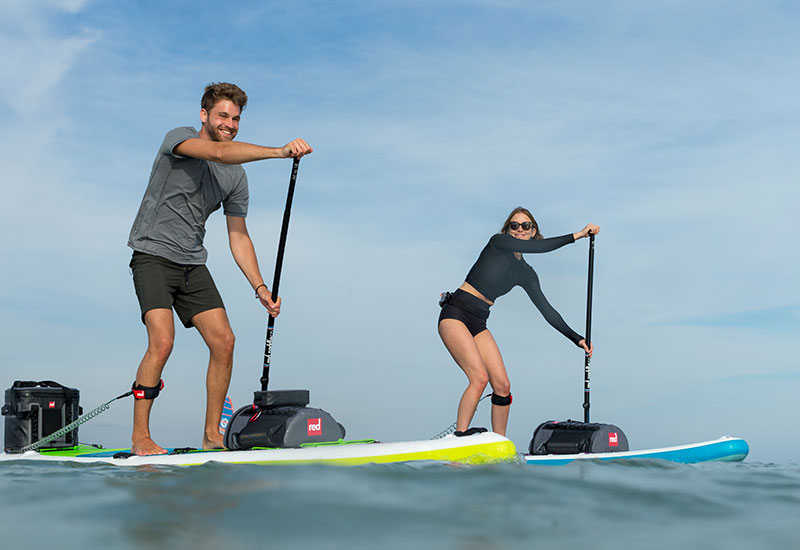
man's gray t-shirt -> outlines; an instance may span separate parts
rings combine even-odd
[[[198,131],[190,127],[180,127],[167,133],[155,159],[146,191],[129,236],[128,246],[137,251],[166,258],[179,264],[197,265],[206,263],[207,252],[203,245],[205,233],[205,223],[209,216],[223,204],[224,215],[246,217],[249,195],[246,175],[241,165],[226,165],[200,159],[175,155],[172,150],[186,139],[199,137]]]

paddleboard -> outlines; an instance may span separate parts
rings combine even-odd
[[[591,453],[564,455],[533,455],[527,454],[523,456],[523,462],[532,465],[564,465],[575,461],[592,460],[658,459],[678,463],[687,464],[716,461],[735,462],[744,460],[749,452],[749,446],[744,439],[727,436],[718,439],[697,443],[677,446],[642,450],[611,453]]]
[[[502,436],[489,432],[464,437],[447,436],[441,439],[403,442],[341,441],[333,443],[308,445],[298,448],[205,451],[201,450],[179,451],[168,455],[116,457],[127,454],[130,449],[99,449],[93,446],[85,445],[63,449],[44,449],[17,454],[11,453],[0,453],[0,462],[25,460],[36,461],[55,461],[75,463],[102,463],[120,466],[164,465],[187,466],[204,464],[209,462],[271,465],[321,463],[335,465],[358,465],[372,463],[392,463],[422,461],[454,462],[468,464],[483,464],[520,461],[514,443]]]

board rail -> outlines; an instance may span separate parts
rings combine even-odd
[[[611,453],[587,453],[567,455],[535,455],[525,454],[522,458],[523,462],[530,465],[563,465],[578,461],[605,461],[609,460],[654,459],[663,460],[683,464],[690,464],[706,462],[736,462],[743,461],[749,453],[749,447],[745,439],[729,436],[724,436],[715,440],[669,447]]]

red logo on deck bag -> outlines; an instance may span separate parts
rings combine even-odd
[[[308,418],[307,421],[307,430],[308,436],[315,436],[322,435],[321,418]]]
[[[610,447],[617,447],[618,445],[618,433],[616,432],[609,432],[608,437],[608,443]]]
[[[52,409],[53,408],[56,406],[54,401],[50,401],[48,404],[48,407]]]

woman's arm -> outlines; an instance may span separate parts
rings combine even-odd
[[[549,324],[570,340],[577,346],[582,347],[581,343],[585,339],[569,327],[562,317],[552,306],[547,300],[541,289],[538,276],[533,269],[530,269],[530,277],[525,281],[521,285],[537,308]]]
[[[490,244],[499,249],[522,253],[544,253],[549,252],[588,236],[590,234],[597,234],[599,231],[599,226],[592,224],[587,224],[583,229],[577,232],[556,237],[546,238],[537,240],[533,239],[528,240],[518,239],[508,234],[500,233],[493,236],[490,240]]]
[[[490,245],[502,250],[524,253],[544,253],[552,251],[574,242],[574,234],[568,234],[557,237],[548,238],[537,240],[526,240],[518,239],[508,234],[500,233],[493,236],[490,240]]]

